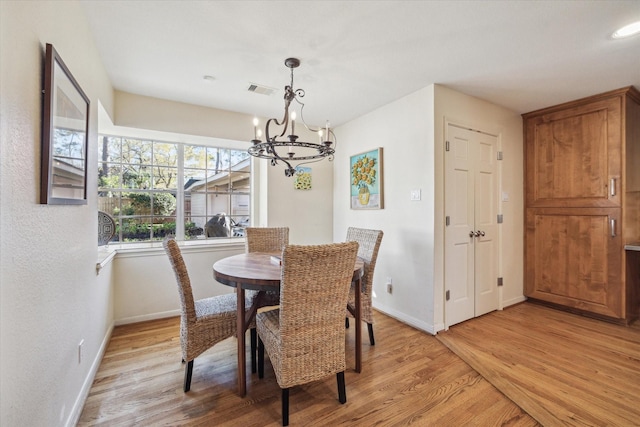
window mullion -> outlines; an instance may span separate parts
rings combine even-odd
[[[177,177],[176,200],[176,238],[179,240],[185,240],[185,214],[184,210],[185,206],[184,189],[184,144],[179,143],[177,146]]]

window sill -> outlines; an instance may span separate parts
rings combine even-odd
[[[98,248],[98,256],[96,266],[96,273],[99,274],[100,270],[109,263],[117,256],[131,257],[144,256],[156,253],[164,253],[164,249],[162,245],[162,241],[125,244],[109,244]],[[230,239],[202,240],[179,241],[178,243],[182,251],[186,253],[197,252],[227,251],[230,249],[245,249],[245,238],[228,238]]]
[[[116,251],[106,245],[98,248],[96,267],[96,274],[99,275],[101,269],[110,263],[116,255]]]

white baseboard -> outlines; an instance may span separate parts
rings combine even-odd
[[[415,328],[426,332],[435,335],[436,330],[434,326],[423,321],[407,315],[392,308],[378,303],[374,303],[372,307],[383,313]]]
[[[114,323],[108,329],[98,351],[80,391],[67,420],[65,424],[68,427],[72,427],[77,425],[85,403],[98,370],[107,348],[114,328]]]
[[[120,319],[115,320],[115,326],[117,326],[134,323],[165,318],[169,317],[173,317],[180,316],[181,312],[182,311],[179,309],[167,311],[137,316],[128,317]]]
[[[503,307],[505,308],[512,305],[526,301],[527,299],[523,294],[522,296],[518,296],[518,297],[503,301]]]

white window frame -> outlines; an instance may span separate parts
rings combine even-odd
[[[212,243],[236,243],[243,242],[245,238],[231,235],[224,237],[207,238],[203,229],[204,238],[192,239],[186,239],[185,226],[186,213],[185,208],[185,167],[184,163],[185,159],[184,149],[187,145],[210,148],[218,148],[228,150],[243,151],[237,147],[238,143],[234,141],[226,141],[232,144],[206,144],[199,141],[177,140],[139,136],[120,135],[112,132],[99,133],[99,143],[102,144],[102,137],[125,138],[154,143],[176,144],[177,152],[177,178],[175,194],[176,200],[175,222],[176,220],[175,236],[176,240],[189,244],[197,244],[201,242]],[[109,244],[125,248],[157,246],[159,240],[151,238],[152,232],[149,239],[132,242],[124,242],[119,240]],[[250,210],[246,216],[250,218],[252,214],[254,202],[253,191],[253,169],[248,167],[249,204]],[[128,190],[121,179],[119,188],[110,188],[105,191],[116,191],[123,193]],[[141,192],[150,194],[159,192],[155,189],[133,189],[132,191]],[[124,165],[132,163],[123,163],[121,158],[120,163],[112,162],[108,163],[119,165],[121,174]],[[232,202],[232,191],[222,193],[230,195],[227,203],[230,209]],[[228,166],[229,180],[232,180],[232,165]],[[100,201],[100,192],[106,190],[100,189],[98,181],[96,191]],[[99,169],[103,161],[99,155],[96,164]],[[119,215],[115,220],[121,225]],[[135,215],[131,217],[145,217],[140,215]],[[210,193],[205,189],[205,196]],[[202,216],[208,216],[206,211]],[[153,170],[153,165],[148,166]]]

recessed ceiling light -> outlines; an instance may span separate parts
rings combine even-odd
[[[215,77],[210,75],[204,75],[203,78],[205,81],[211,82],[209,81],[214,81],[215,79]]]
[[[640,21],[632,23],[621,28],[616,31],[612,34],[612,38],[617,39],[629,37],[640,33]]]

